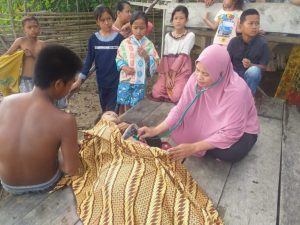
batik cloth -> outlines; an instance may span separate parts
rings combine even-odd
[[[202,225],[207,224],[223,224],[223,223],[211,201],[179,161],[174,162],[169,159],[166,151],[127,140],[122,139],[121,134],[116,125],[108,121],[101,120],[93,129],[86,131],[84,140],[83,140],[80,153],[84,170],[83,175],[78,177],[64,177],[57,186],[57,190],[67,184],[70,184],[76,197],[78,214],[84,224],[193,224]]]
[[[300,46],[294,46],[291,52],[286,66],[279,85],[276,92],[275,97],[276,97],[288,100],[289,103],[292,104],[300,105]]]
[[[21,72],[23,59],[24,52],[22,51],[18,51],[11,55],[4,55],[0,57],[0,90],[3,94],[5,96],[15,93],[19,93],[19,80]]]

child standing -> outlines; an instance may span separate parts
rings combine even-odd
[[[152,97],[158,100],[162,100],[169,101],[176,103],[179,99],[182,93],[184,87],[189,77],[192,73],[192,65],[190,55],[191,49],[193,48],[195,41],[195,34],[191,32],[188,32],[185,26],[188,20],[188,9],[184,6],[180,5],[173,10],[171,18],[171,22],[173,23],[174,29],[172,32],[166,34],[165,38],[165,42],[164,53],[163,57],[158,68],[159,76],[158,80],[153,87],[152,93]]]
[[[151,77],[156,71],[157,65],[158,65],[159,57],[156,51],[153,43],[145,36],[147,28],[148,20],[144,12],[138,11],[132,15],[130,22],[133,35],[130,36],[122,42],[118,50],[118,53],[116,59],[117,67],[120,71],[120,81],[118,91],[117,103],[120,104],[120,114],[125,111],[127,107],[135,106],[138,102],[144,98],[146,75],[148,71]]]
[[[25,37],[21,37],[16,39],[12,45],[5,54],[9,54],[10,55],[18,50],[24,50],[23,64],[22,71],[20,79],[20,93],[30,92],[33,88],[33,70],[34,66],[37,56],[41,50],[46,45],[45,42],[38,39],[40,28],[38,21],[35,17],[31,16],[22,18],[22,25]]]
[[[207,11],[203,19],[206,24],[212,29],[217,31],[215,35],[213,43],[225,46],[227,46],[230,40],[234,37],[235,37],[237,32],[239,32],[239,19],[242,12],[244,1],[242,0],[223,0],[223,9],[220,10],[215,17],[213,22],[211,22],[208,18],[208,13]]]
[[[119,72],[117,71],[115,59],[116,58],[117,50],[123,38],[119,33],[112,30],[113,19],[113,15],[110,9],[104,6],[98,5],[94,11],[96,19],[96,23],[100,29],[99,31],[92,34],[88,42],[88,52],[85,61],[83,69],[80,74],[79,77],[72,87],[72,91],[79,88],[83,82],[87,78],[90,68],[95,60],[97,83],[99,92],[100,104],[103,112],[108,111],[113,111],[115,110],[117,95],[117,90],[119,79]]]

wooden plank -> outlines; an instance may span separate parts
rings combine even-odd
[[[146,7],[148,8],[151,4],[152,3],[140,2],[136,2],[130,1],[130,3],[131,5],[136,6]],[[167,8],[167,4],[161,5],[163,4],[157,4],[152,8],[156,9],[160,9],[163,10]]]
[[[218,208],[224,209],[225,214],[223,216],[225,224],[236,225],[247,224],[247,225],[270,224],[276,224],[278,196],[278,190],[280,166],[281,147],[282,127],[282,122],[274,119],[260,117],[261,127],[261,131],[257,143],[247,156],[241,161],[233,165],[226,183]]]
[[[161,103],[162,102],[155,102],[145,98],[141,101],[134,107],[129,110],[124,114],[120,117],[122,121],[125,121],[131,123],[135,123],[139,126],[142,126],[141,121],[157,108]]]
[[[231,167],[231,163],[218,161],[210,157],[199,158],[197,157],[190,157],[185,160],[184,165],[198,184],[207,194],[212,200],[215,206],[217,206],[219,201]],[[222,216],[222,210],[219,211],[220,215]]]
[[[70,187],[60,190],[51,194],[45,199],[36,207],[16,224],[24,225],[28,225],[53,224],[75,224],[78,222],[79,218],[76,212],[75,199],[71,188]]]
[[[84,224],[80,221],[82,220],[76,221],[78,222],[74,225],[82,225]]]
[[[26,194],[28,195],[23,195],[17,196],[11,195],[7,196],[3,199],[0,202],[0,224],[14,224],[19,221],[27,214],[36,207],[45,199],[48,197],[48,194]]]
[[[300,7],[291,4],[283,3],[246,3],[244,9],[250,8],[254,8],[258,10],[260,14],[261,29],[267,32],[272,32],[292,34],[300,34]],[[189,10],[189,20],[187,26],[192,28],[198,27],[207,28],[207,26],[202,19],[202,18],[207,10],[210,14],[211,21],[217,13],[222,7],[222,3],[216,3],[208,8],[205,7],[204,3],[185,3],[185,5]],[[167,6],[167,11],[165,19],[166,25],[170,25],[172,23],[170,21],[172,10],[181,3],[169,3]]]
[[[282,153],[282,164],[281,179],[280,212],[280,225],[288,225],[299,224],[300,218],[299,209],[300,211],[300,204],[299,200],[300,192],[300,141],[300,113],[296,110],[295,106],[288,106],[286,116],[286,121],[284,124],[284,137]]]
[[[283,119],[283,116],[284,100],[279,99],[275,98],[262,96],[261,104],[258,113],[259,115],[264,117],[276,119],[281,120]]]
[[[144,126],[155,126],[162,122],[167,116],[170,110],[170,109],[174,107],[174,104],[170,103],[163,102],[152,112],[147,116],[145,116],[141,123]]]
[[[300,44],[300,40],[299,37],[287,36],[283,34],[279,33],[267,33],[263,35],[268,42],[284,43],[289,44]],[[206,28],[197,27],[199,28],[192,27],[194,28],[189,28],[189,31],[191,31],[195,33],[195,34],[199,36],[210,37],[214,37],[215,33],[215,31],[211,30],[209,30]],[[173,30],[173,26],[170,25],[166,26],[168,31],[169,31]]]

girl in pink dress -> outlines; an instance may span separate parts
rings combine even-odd
[[[182,93],[182,91],[189,77],[192,72],[192,65],[190,55],[191,49],[193,48],[195,41],[195,34],[186,30],[185,26],[188,20],[188,9],[184,6],[179,5],[175,8],[172,13],[171,20],[175,29],[171,32],[167,33],[165,37],[165,41],[164,54],[157,70],[159,74],[159,77],[156,83],[153,87],[152,93],[152,97],[160,101],[168,101],[172,102],[177,103]]]

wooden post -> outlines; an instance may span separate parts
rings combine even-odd
[[[0,34],[0,41],[6,50],[8,50],[8,46],[6,42],[4,40]]]
[[[162,35],[161,39],[162,37],[161,48],[161,59],[164,53],[165,37],[165,31],[166,27],[165,20],[166,13],[166,9],[163,9],[163,15],[162,30]]]
[[[17,38],[16,32],[15,30],[14,17],[12,5],[12,1],[11,0],[7,0],[9,13],[10,17],[10,21],[12,29],[13,34],[15,39]]]
[[[159,0],[154,0],[148,8],[146,9],[145,14],[146,14],[157,4]]]
[[[78,0],[76,0],[76,6],[77,14],[79,11],[79,7]]]

